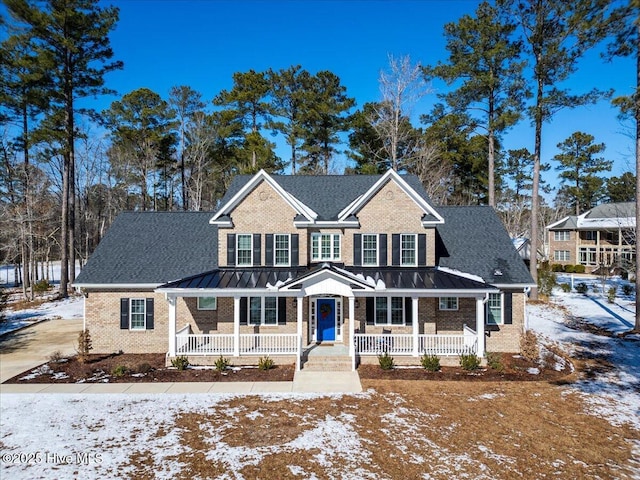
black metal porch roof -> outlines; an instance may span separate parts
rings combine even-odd
[[[223,269],[217,269],[164,284],[158,289],[239,289],[270,288],[279,287],[290,283],[300,278],[324,270],[331,270],[340,275],[341,270],[361,278],[363,283],[369,283],[373,288],[382,281],[385,289],[412,290],[481,290],[493,289],[488,284],[433,267],[429,268],[389,268],[339,267],[329,264],[323,264],[322,266],[309,269],[304,267],[294,268],[253,268],[241,269],[235,268]],[[352,280],[345,276],[345,280]]]

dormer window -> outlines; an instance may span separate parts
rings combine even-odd
[[[339,261],[341,256],[340,247],[340,234],[313,233],[311,239],[312,261]]]

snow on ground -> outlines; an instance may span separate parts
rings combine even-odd
[[[529,304],[527,310],[529,327],[540,335],[544,343],[557,345],[572,357],[593,360],[600,366],[596,374],[578,382],[570,387],[584,396],[590,414],[605,417],[613,424],[630,423],[640,430],[640,335],[617,336],[632,329],[635,321],[635,298],[617,297],[612,305],[603,294],[593,292],[593,285],[601,293],[600,280],[594,277],[584,277],[574,283],[586,283],[591,287],[586,295],[554,289],[551,304]],[[622,282],[618,277],[607,281],[605,291],[611,286],[619,286]],[[567,281],[567,277],[559,277],[560,282]]]
[[[0,323],[0,334],[8,332],[37,321],[56,318],[64,319],[83,318],[83,297],[79,296],[74,296],[66,299],[44,303],[36,307],[15,311],[10,308],[5,312],[6,321]]]

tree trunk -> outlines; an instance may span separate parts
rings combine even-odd
[[[69,204],[68,200],[69,194],[69,156],[67,151],[63,156],[63,167],[62,178],[63,182],[62,197],[61,228],[61,261],[60,284],[60,295],[65,299],[68,295],[68,278],[69,256],[69,232],[68,228],[69,208]]]
[[[543,86],[542,79],[537,79],[537,94],[535,112],[535,134],[534,157],[534,163],[532,187],[531,222],[530,237],[530,272],[536,286],[532,288],[530,296],[531,300],[537,300],[538,296],[537,289],[538,274],[537,269],[538,233],[539,201],[538,194],[539,190],[540,174],[541,143],[542,121],[543,113],[542,115]]]
[[[488,202],[490,207],[495,207],[495,137],[493,125],[493,117],[495,113],[494,110],[493,98],[489,98],[489,110],[488,115],[489,119],[488,124]]]
[[[636,226],[636,230],[640,224],[640,135],[640,22],[636,21],[636,82],[635,103],[636,139]],[[636,246],[636,267],[635,271],[636,277],[636,298],[635,331],[640,333],[640,312],[638,298],[638,293],[640,290],[640,264],[638,256],[637,241],[637,237],[635,242]]]

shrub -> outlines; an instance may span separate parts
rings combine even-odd
[[[607,292],[607,297],[608,303],[614,303],[616,295],[617,290],[616,287],[610,287]]]
[[[628,284],[623,284],[622,287],[622,291],[625,296],[629,296],[633,294],[634,289],[632,285]]]
[[[557,285],[556,279],[556,275],[549,269],[544,269],[538,271],[538,285],[539,293],[548,297],[551,295],[553,287]]]
[[[527,330],[520,338],[520,348],[522,357],[531,362],[537,363],[539,358],[539,352],[538,341],[536,336],[531,330]]]
[[[61,363],[63,356],[60,350],[56,350],[48,357],[49,363],[55,363],[53,364]]]
[[[561,283],[560,286],[560,287],[562,291],[567,293],[571,291],[571,287],[570,285],[565,283]]]
[[[588,290],[588,285],[584,283],[579,283],[579,284],[575,286],[576,293],[577,292],[582,294],[586,294]]]
[[[552,264],[551,266],[551,270],[554,272],[564,272],[564,266],[560,264]]]
[[[480,366],[481,360],[477,355],[473,353],[467,354],[461,354],[459,361],[460,365],[464,370],[471,371],[477,370]]]
[[[188,359],[186,356],[182,355],[175,358],[171,360],[171,362],[172,366],[176,368],[178,370],[186,370],[190,364]]]
[[[575,273],[575,266],[573,265],[566,265],[564,268],[564,272],[569,273]]]
[[[138,365],[137,364],[136,369],[135,369],[137,373],[146,374],[152,371],[153,369],[149,363],[142,363]]]
[[[487,352],[487,363],[490,368],[499,372],[504,372],[504,366],[502,362],[502,355],[499,353],[491,352]]]
[[[427,355],[425,352],[421,358],[421,363],[422,367],[431,372],[435,372],[439,371],[441,367],[439,357],[435,355]]]
[[[378,355],[379,366],[380,364],[381,369],[386,370],[390,370],[394,368],[395,367],[394,358],[390,356],[387,352],[382,353],[384,354]]]
[[[217,371],[222,372],[226,370],[230,365],[230,360],[227,358],[222,356],[222,355],[214,362],[214,366]]]
[[[89,352],[93,349],[91,336],[89,330],[85,329],[79,333],[78,338],[78,345],[76,350],[78,355],[78,361],[84,363],[88,360],[89,356]]]
[[[119,365],[115,367],[114,367],[111,373],[113,376],[118,377],[122,377],[129,373],[129,369],[127,366],[123,365]]]
[[[581,274],[585,273],[585,269],[586,270],[584,265],[575,265],[574,268],[574,272],[580,274]]]
[[[258,368],[261,370],[265,371],[274,368],[275,364],[273,360],[267,356],[266,357],[262,357],[259,359]]]
[[[33,284],[33,289],[36,294],[42,294],[49,290],[51,287],[47,279],[43,279]]]

